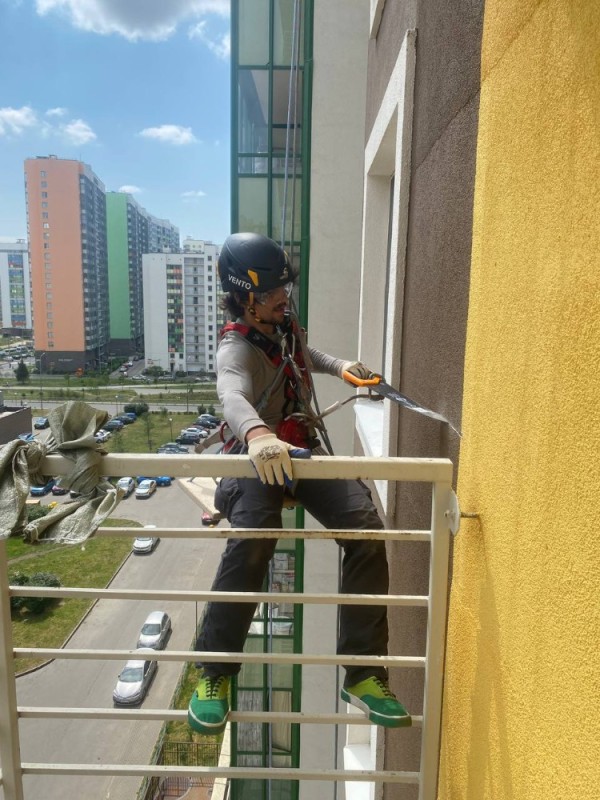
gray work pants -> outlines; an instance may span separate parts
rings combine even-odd
[[[294,496],[326,529],[382,529],[383,525],[372,502],[369,490],[358,480],[298,480]],[[227,518],[234,528],[281,528],[283,487],[264,485],[257,479],[226,478],[221,481],[215,496],[215,505]],[[276,547],[277,539],[229,539],[211,589],[221,591],[261,591],[270,560]],[[384,541],[358,539],[335,540],[343,549],[341,593],[387,594],[389,582],[388,568]],[[340,625],[337,654],[372,655],[386,655],[388,640],[387,607],[383,606],[342,605],[340,612]],[[206,609],[196,646],[196,650],[241,652],[256,608],[252,603],[227,603],[211,602]],[[362,666],[346,667],[345,685],[351,685],[372,675],[387,678],[386,669]],[[207,663],[203,665],[207,674],[214,676],[238,674],[240,667],[238,663]]]

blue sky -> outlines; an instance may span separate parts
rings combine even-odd
[[[129,191],[147,211],[178,225],[182,239],[188,235],[221,243],[230,229],[230,105],[229,0],[0,0],[0,239],[27,237],[22,163],[26,157],[49,154],[86,161],[109,190]]]

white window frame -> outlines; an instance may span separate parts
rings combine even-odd
[[[400,382],[402,323],[410,183],[413,97],[416,55],[416,30],[409,30],[406,34],[365,149],[365,165],[359,337],[360,359],[368,365],[381,365],[385,351],[384,375],[387,382],[398,388]],[[397,455],[398,407],[388,401],[378,404],[360,400],[355,406],[356,426],[365,455],[377,457]],[[391,519],[395,509],[395,490],[385,482],[376,482],[376,488],[385,516]],[[389,280],[386,297],[386,269],[389,243]],[[393,176],[394,182],[391,215],[390,210],[390,183]],[[382,332],[379,326],[385,317],[387,303],[387,329]]]

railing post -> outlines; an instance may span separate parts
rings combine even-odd
[[[17,709],[15,674],[13,653],[7,557],[5,540],[0,537],[0,765],[2,769],[2,786],[6,800],[24,800],[23,790]]]
[[[435,800],[437,793],[440,736],[446,629],[450,532],[447,514],[451,489],[451,482],[433,482],[432,487],[431,553],[430,558],[429,597],[423,713],[423,726],[421,754],[419,800]]]

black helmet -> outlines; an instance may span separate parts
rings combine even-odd
[[[218,272],[223,291],[228,292],[259,293],[271,291],[292,282],[294,277],[288,256],[284,249],[268,237],[254,233],[238,233],[228,236],[223,245],[218,260]]]

